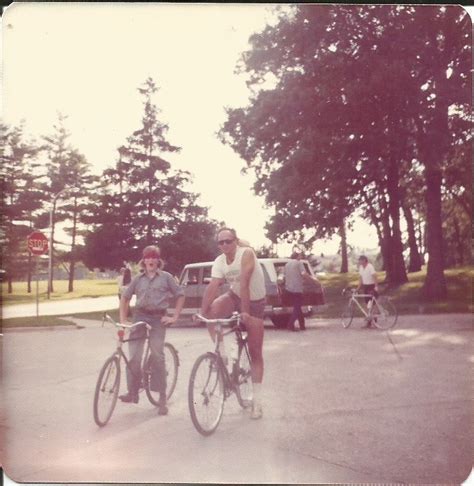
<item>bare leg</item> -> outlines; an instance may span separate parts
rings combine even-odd
[[[264,321],[254,317],[250,317],[250,321],[246,326],[248,334],[248,343],[251,360],[252,379],[253,383],[261,383],[263,379],[264,368],[263,353]]]
[[[229,295],[223,294],[214,300],[210,308],[209,314],[209,318],[212,319],[226,318],[230,316],[235,309],[233,300]],[[208,327],[208,331],[214,343],[215,341],[215,326],[211,324]]]

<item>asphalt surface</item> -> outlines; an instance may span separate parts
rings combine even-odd
[[[94,483],[144,482],[269,483],[332,483],[461,484],[472,470],[473,444],[472,339],[474,327],[471,315],[403,316],[392,332],[362,330],[360,322],[344,330],[336,320],[311,320],[306,332],[292,333],[267,327],[265,337],[264,418],[254,422],[238,406],[233,396],[227,401],[222,421],[216,433],[206,439],[197,433],[190,420],[187,404],[187,384],[192,364],[201,353],[211,348],[205,328],[170,328],[167,338],[179,351],[181,363],[177,389],[170,402],[170,414],[160,418],[143,395],[138,405],[118,404],[110,422],[103,429],[96,426],[92,417],[92,399],[99,369],[114,347],[114,331],[94,321],[79,321],[81,329],[48,331],[4,332],[3,344],[2,462],[7,475],[15,481],[47,483],[59,482]]]

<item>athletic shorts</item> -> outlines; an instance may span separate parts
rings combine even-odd
[[[370,294],[374,296],[374,297],[378,297],[378,294],[376,290],[375,289],[375,284],[371,284],[369,285],[363,285],[363,287],[362,289],[364,294]],[[371,301],[372,299],[369,297],[365,297],[365,302],[367,303]]]
[[[258,300],[250,301],[249,312],[250,316],[260,319],[264,319],[265,298]],[[234,311],[241,312],[241,298],[231,291],[227,291],[227,295],[231,298],[234,305]]]

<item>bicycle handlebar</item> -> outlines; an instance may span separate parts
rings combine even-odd
[[[196,319],[206,323],[207,324],[224,324],[233,322],[241,320],[240,319],[240,314],[236,312],[234,312],[230,318],[210,319],[207,318],[199,314],[195,314]]]
[[[346,293],[350,292],[353,298],[364,298],[369,297],[374,298],[376,297],[372,294],[361,294],[357,293],[357,289],[351,288],[345,288],[344,290],[343,288],[342,294],[343,296],[347,294]]]
[[[109,314],[105,313],[104,313],[103,317],[102,326],[103,326],[106,320],[107,320],[113,324],[117,327],[124,329],[130,329],[143,325],[144,324],[149,331],[152,327],[145,321],[139,321],[135,323],[131,324],[124,324],[116,322]]]

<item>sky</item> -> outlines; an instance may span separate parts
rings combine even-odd
[[[247,104],[249,94],[244,77],[234,73],[240,53],[248,49],[248,36],[261,30],[271,18],[270,4],[229,4],[223,5],[159,4],[18,3],[9,7],[3,17],[3,118],[7,123],[16,124],[25,119],[27,133],[37,137],[51,133],[59,112],[69,116],[65,124],[71,133],[70,142],[85,155],[96,174],[117,162],[117,149],[141,123],[142,105],[137,89],[150,75],[160,88],[154,99],[161,111],[160,120],[169,124],[168,141],[183,148],[179,154],[162,154],[177,169],[189,170],[193,175],[192,191],[201,194],[199,203],[209,208],[209,216],[236,229],[239,235],[256,247],[271,243],[264,237],[264,227],[272,212],[252,190],[253,174],[242,175],[244,161],[215,137],[225,118],[225,107],[239,107]],[[362,248],[376,248],[377,242],[374,229],[358,219],[355,230],[348,234],[349,243]],[[336,236],[331,242],[317,242],[313,252],[336,253],[340,240]],[[279,252],[288,252],[289,245],[279,245]]]

